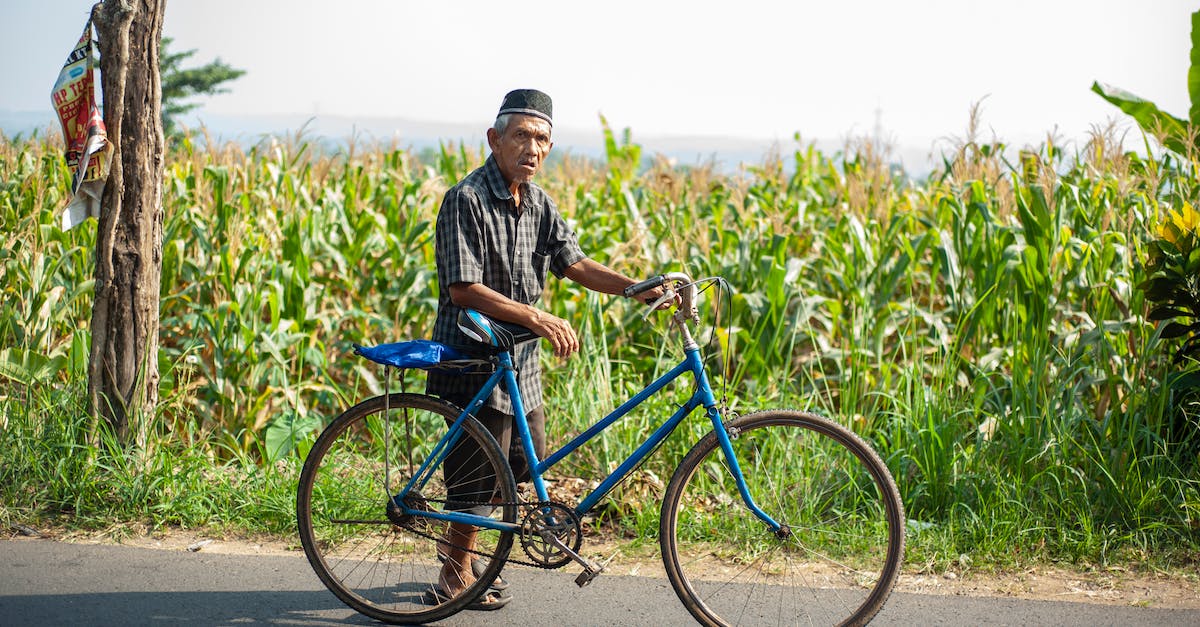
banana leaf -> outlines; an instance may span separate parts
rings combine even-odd
[[[1143,130],[1160,138],[1166,148],[1180,154],[1186,154],[1189,147],[1195,146],[1197,139],[1191,131],[1190,126],[1200,126],[1200,10],[1191,15],[1191,42],[1190,63],[1187,79],[1188,90],[1191,103],[1188,120],[1181,119],[1161,110],[1153,103],[1117,87],[1095,81],[1090,89],[1131,116]]]
[[[1165,147],[1179,154],[1185,154],[1188,143],[1187,122],[1161,110],[1156,105],[1122,89],[1094,81],[1091,89],[1105,99],[1132,117],[1144,131],[1160,138]]]

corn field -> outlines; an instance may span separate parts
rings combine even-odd
[[[1142,290],[1147,252],[1170,212],[1198,201],[1198,160],[1125,148],[1105,129],[1072,153],[1050,141],[1010,162],[1002,145],[966,136],[927,180],[912,182],[888,165],[884,148],[863,142],[832,156],[807,147],[728,174],[706,165],[683,167],[643,157],[639,146],[606,130],[607,158],[600,162],[566,158],[540,178],[592,256],[636,278],[681,268],[696,277],[723,276],[734,290],[705,293],[703,333],[718,389],[737,411],[787,405],[818,411],[850,426],[874,444],[894,472],[910,517],[914,559],[935,561],[971,552],[1096,558],[1114,550],[1176,552],[1183,561],[1200,559],[1200,451],[1196,408],[1181,401],[1177,383],[1197,366],[1169,358],[1178,341],[1162,337]],[[452,145],[421,156],[397,147],[353,145],[327,152],[305,137],[266,139],[252,147],[220,146],[194,135],[177,141],[167,158],[159,365],[163,375],[156,438],[201,447],[214,459],[249,459],[262,466],[301,459],[316,432],[345,406],[383,389],[381,372],[351,354],[352,345],[429,337],[438,298],[431,236],[442,192],[485,159],[483,149]],[[0,432],[35,417],[38,405],[81,412],[89,339],[94,221],[64,233],[57,224],[71,181],[56,140],[0,138]],[[545,355],[551,446],[581,430],[672,363],[678,348],[663,343],[663,323],[626,300],[588,294],[576,286],[552,280],[542,303],[580,329],[587,350],[565,363]],[[614,495],[614,511],[635,522],[658,514],[643,494],[657,490],[704,425],[671,440],[638,478]],[[637,412],[563,471],[581,477],[598,476],[622,459],[656,414]]]

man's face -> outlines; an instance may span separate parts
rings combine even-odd
[[[489,128],[487,134],[491,150],[506,181],[511,185],[528,183],[540,169],[553,144],[551,140],[551,125],[541,118],[527,115],[514,115],[502,135]]]

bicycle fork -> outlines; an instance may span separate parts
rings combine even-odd
[[[776,521],[758,506],[751,495],[731,441],[739,436],[739,430],[735,427],[729,427],[720,420],[721,412],[714,407],[709,409],[709,414],[714,426],[714,432],[743,502],[754,515],[766,524],[777,537],[782,540],[790,536],[791,531],[789,526]]]
[[[722,409],[717,403],[706,372],[700,359],[698,349],[693,348],[687,351],[687,362],[693,371],[697,384],[693,399],[705,407],[716,437],[743,502],[754,515],[766,524],[778,538],[784,539],[792,534],[789,527],[776,521],[756,504],[749,490],[730,439],[738,437],[738,430],[727,426],[722,419]]]

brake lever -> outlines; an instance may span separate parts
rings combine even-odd
[[[643,314],[642,318],[644,322],[653,313],[658,310],[661,305],[675,299],[676,295],[673,289],[665,286],[663,295],[652,303],[647,303],[647,311]]]

